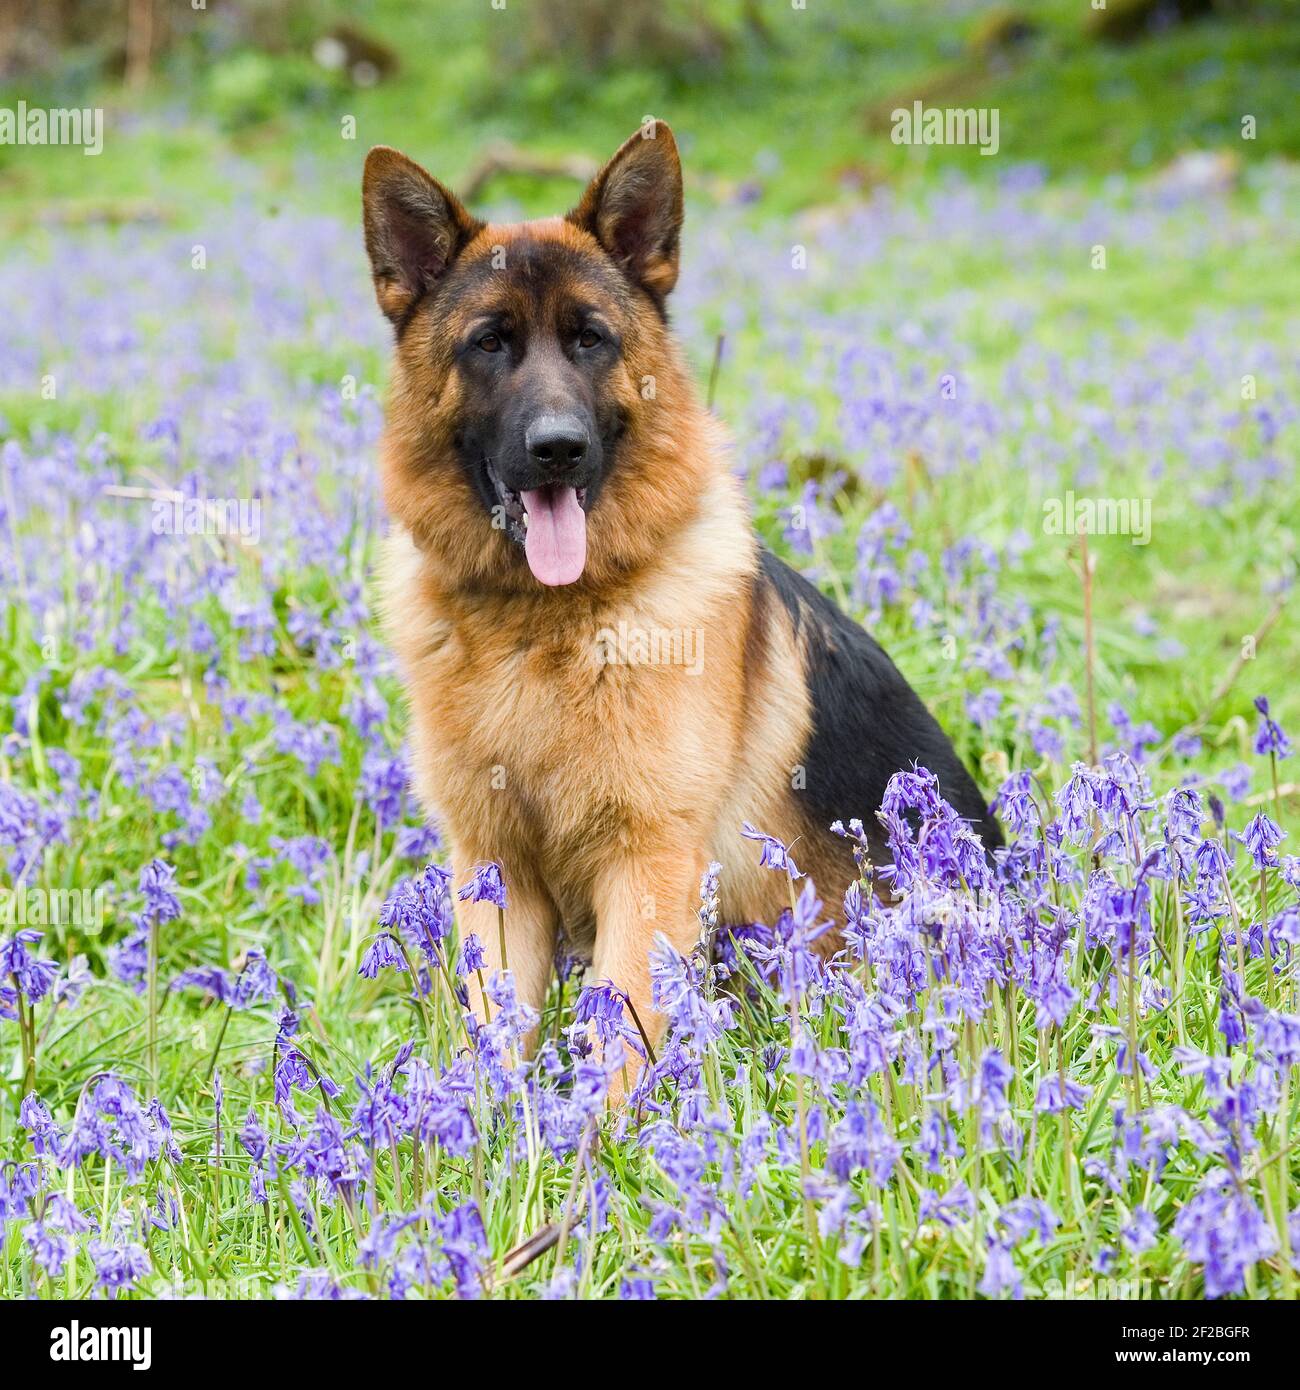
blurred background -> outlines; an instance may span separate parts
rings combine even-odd
[[[689,217],[673,319],[699,386],[729,428],[760,532],[873,625],[948,726],[976,738],[965,704],[995,672],[1007,695],[995,722],[981,716],[978,743],[1017,758],[1062,680],[1081,688],[1079,589],[1072,537],[1045,533],[1043,502],[1073,492],[1153,501],[1152,544],[1099,536],[1099,696],[1171,733],[1196,713],[1295,572],[1300,379],[1294,323],[1300,296],[1300,5],[1286,0],[907,0],[0,0],[0,108],[102,108],[103,153],[0,144],[0,449],[8,447],[26,527],[25,578],[44,572],[53,610],[62,603],[69,536],[92,515],[142,564],[162,563],[120,499],[182,480],[215,496],[275,498],[249,600],[264,617],[319,599],[320,564],[363,582],[380,516],[372,482],[390,333],[375,307],[360,237],[360,172],[367,148],[387,142],[418,159],[486,216],[554,214],[573,205],[586,178],[648,116],[669,120],[683,149]],[[997,158],[966,144],[894,144],[891,113],[917,104],[997,112]],[[1227,748],[1251,726],[1250,693],[1272,690],[1284,719],[1300,708],[1288,622],[1215,738]],[[166,616],[158,648],[198,668],[205,645]],[[117,631],[115,560],[88,632]],[[293,527],[338,525],[304,567]],[[969,631],[958,680],[934,633]],[[965,589],[951,577],[971,563],[981,576]],[[944,552],[944,576],[917,567]]]
[[[183,218],[188,200],[222,194],[218,171],[231,156],[254,163],[273,195],[351,212],[359,154],[374,143],[397,143],[471,194],[553,209],[556,179],[573,181],[651,114],[670,120],[684,147],[696,196],[749,201],[776,214],[854,198],[884,182],[916,178],[956,164],[972,179],[998,178],[1012,165],[1035,165],[1050,177],[1097,178],[1113,172],[1159,173],[1190,151],[1221,153],[1187,176],[1233,180],[1242,163],[1300,152],[1300,10],[1293,0],[1030,0],[1018,5],[951,0],[355,0],[6,0],[0,12],[0,105],[102,106],[106,149],[94,160],[25,160],[13,146],[0,145],[0,211],[10,223],[57,208],[61,219]],[[997,107],[1002,158],[980,159],[972,148],[892,144],[889,111],[917,100],[936,105]],[[1240,121],[1254,116],[1254,137],[1243,140]]]

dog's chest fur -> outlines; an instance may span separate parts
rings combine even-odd
[[[469,597],[439,593],[411,540],[398,534],[390,543],[383,566],[387,616],[409,692],[417,792],[468,856],[525,858],[535,866],[567,915],[581,916],[592,877],[615,855],[641,853],[645,841],[679,829],[684,848],[708,843],[726,790],[746,795],[735,779],[743,742],[756,731],[743,725],[747,607],[740,603],[754,566],[753,539],[730,489],[724,485],[653,570],[620,592],[597,597],[570,591],[559,604],[554,593]]]

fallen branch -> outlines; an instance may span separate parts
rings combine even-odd
[[[500,174],[519,174],[544,178],[565,178],[585,183],[594,177],[599,167],[595,161],[585,156],[577,155],[549,157],[533,155],[510,144],[502,142],[489,145],[461,183],[460,194],[466,203],[475,200],[492,180]]]
[[[506,1254],[502,1263],[500,1275],[501,1279],[512,1279],[522,1272],[525,1268],[550,1250],[559,1242],[560,1228],[558,1224],[552,1223],[541,1228]]]
[[[29,225],[76,229],[100,225],[146,224],[159,225],[174,221],[175,210],[172,206],[150,199],[77,199],[52,204],[30,214],[6,219],[6,227],[20,229]]]
[[[501,1280],[512,1279],[547,1252],[557,1246],[562,1249],[567,1243],[575,1222],[581,1219],[586,1207],[586,1195],[579,1197],[578,1190],[585,1167],[593,1128],[589,1126],[584,1130],[575,1158],[574,1170],[561,1221],[543,1226],[506,1254],[503,1258],[500,1273]]]
[[[177,490],[168,488],[148,488],[128,485],[106,484],[100,487],[101,495],[132,500],[164,501],[173,503],[185,500],[185,494]]]
[[[719,333],[717,337],[708,384],[706,405],[709,410],[713,409],[717,383],[725,344],[725,334]]]
[[[1245,807],[1251,807],[1264,804],[1277,798],[1289,797],[1300,794],[1300,783],[1294,782],[1280,784],[1275,790],[1271,788],[1264,792],[1255,794],[1244,799],[1240,804]]]

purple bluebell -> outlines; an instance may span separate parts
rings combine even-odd
[[[1259,716],[1259,721],[1254,743],[1254,752],[1259,755],[1270,755],[1280,759],[1287,757],[1292,751],[1291,742],[1278,723],[1271,717],[1268,698],[1259,695],[1253,703]]]
[[[494,863],[488,863],[476,867],[470,881],[459,889],[457,896],[461,901],[487,902],[493,904],[503,911],[507,908],[506,888],[502,876],[500,866]]]
[[[484,969],[485,957],[482,943],[475,933],[469,931],[462,942],[456,965],[456,973],[463,978]]]
[[[741,833],[744,838],[758,842],[761,846],[760,866],[788,874],[792,881],[802,877],[787,848],[780,840],[757,830],[747,822],[742,825]]]
[[[376,978],[381,969],[406,970],[406,963],[389,933],[381,932],[374,939],[363,955],[358,971],[361,976],[372,979]]]

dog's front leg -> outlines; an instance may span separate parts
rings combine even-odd
[[[503,928],[506,957],[504,964],[513,973],[517,1000],[541,1013],[552,970],[558,919],[553,903],[536,877],[525,870],[515,871],[507,864],[501,866],[506,892],[506,907],[503,915],[492,901],[458,901],[457,914],[461,942],[472,931],[482,945],[484,960],[482,971],[471,971],[465,981],[474,1014],[483,1022],[495,1011],[489,997],[485,1002],[480,977],[489,986],[494,974],[503,968],[502,951]],[[461,887],[472,878],[475,867],[490,861],[491,855],[471,856],[453,851],[454,884]],[[536,1041],[536,1029],[525,1039],[525,1050],[530,1054]]]
[[[649,955],[656,934],[662,932],[677,950],[686,955],[698,942],[699,920],[689,904],[699,876],[694,857],[677,848],[638,855],[620,856],[598,879],[594,892],[597,930],[592,972],[596,983],[610,982],[628,998],[639,1024],[654,1047],[663,1035],[665,1020],[653,1008]],[[639,1069],[640,1061],[629,1055],[624,1071],[611,1081],[610,1103],[620,1102]],[[663,845],[681,844],[668,831],[654,840]]]

